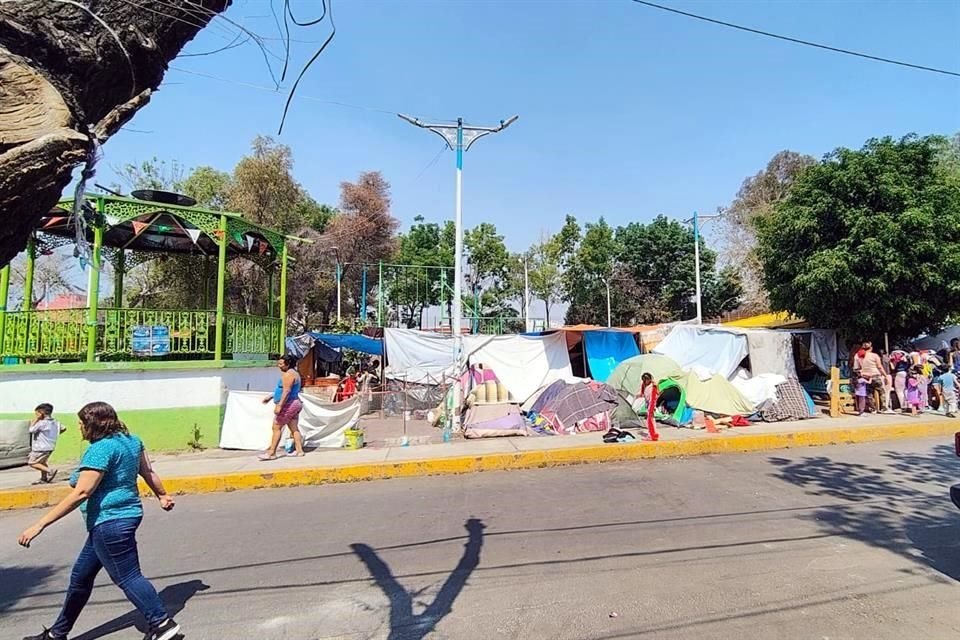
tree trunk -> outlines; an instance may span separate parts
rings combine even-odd
[[[545,310],[545,325],[544,329],[550,329],[550,312],[551,304],[549,299],[543,299]]]
[[[168,63],[217,14],[225,10],[232,0],[169,0],[160,11],[129,0],[87,0],[72,4],[53,0],[20,0],[0,4],[0,207],[0,265],[6,264],[22,249],[40,217],[56,205],[76,166],[93,157],[95,150],[142,108],[162,81]]]

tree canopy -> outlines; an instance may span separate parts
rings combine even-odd
[[[759,253],[772,308],[801,316],[816,326],[842,329],[857,337],[878,336],[885,332],[900,339],[939,329],[960,307],[960,181],[943,153],[949,146],[943,137],[910,135],[898,140],[891,138],[871,139],[859,150],[839,148],[799,174],[785,199],[778,204],[772,214],[761,219],[759,230]]]

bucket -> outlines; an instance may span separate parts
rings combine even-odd
[[[359,429],[347,429],[344,431],[345,441],[344,448],[349,449],[360,449],[364,447],[363,431]]]

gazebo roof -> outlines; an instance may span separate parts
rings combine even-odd
[[[220,229],[221,215],[227,218],[228,257],[274,258],[281,252],[286,237],[279,232],[247,221],[239,214],[123,197],[94,194],[85,194],[81,209],[85,218],[89,223],[99,212],[103,217],[103,246],[116,249],[173,254],[216,255],[219,249],[218,240],[223,233]],[[74,199],[65,199],[40,219],[37,228],[38,233],[66,239],[75,237]],[[92,240],[93,232],[88,223],[87,229],[88,240]]]

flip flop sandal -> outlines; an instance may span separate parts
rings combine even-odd
[[[272,456],[262,455],[258,457],[259,462],[260,461],[272,461],[277,460],[278,456],[274,455]]]

